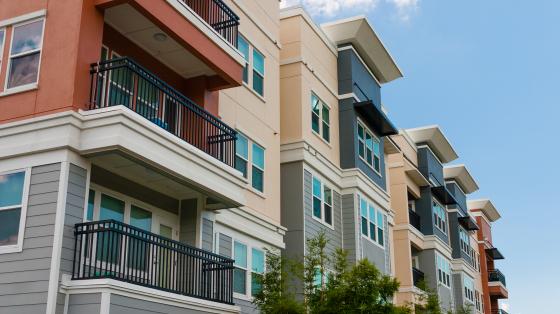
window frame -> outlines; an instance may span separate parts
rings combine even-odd
[[[264,193],[265,187],[265,173],[266,161],[266,149],[261,145],[253,141],[251,141],[251,185],[252,189],[261,193]],[[262,171],[262,190],[259,189],[254,186],[253,169],[254,168],[255,168],[261,171]],[[262,149],[263,159],[263,166],[262,168],[259,166],[255,164],[254,157],[255,146],[261,149]]]
[[[251,290],[251,287],[248,280],[248,273],[250,273],[250,268],[252,268],[252,251],[250,256],[249,252],[251,251],[251,247],[246,243],[236,238],[232,238],[232,247],[231,251],[233,256],[231,257],[234,261],[233,265],[234,267],[245,271],[245,293],[240,293],[235,291],[235,283],[234,285],[235,276],[232,277],[232,281],[233,287],[232,291],[236,294],[247,296]],[[245,268],[236,264],[235,251],[235,246],[236,242],[240,244],[245,246],[246,264]]]
[[[241,137],[245,139],[247,143],[247,156],[246,158],[242,156],[239,154],[237,148],[235,155],[241,159],[246,163],[245,169],[246,173],[244,175],[242,172],[243,177],[247,179],[249,179],[249,171],[248,166],[250,162],[249,161],[250,151],[251,149],[250,144],[251,142],[247,136],[240,132],[239,131],[237,135],[238,139],[237,140]],[[241,172],[240,170],[234,167],[237,171]],[[236,144],[237,146],[237,142],[236,141]]]
[[[331,107],[318,96],[315,92],[311,91],[311,128],[312,132],[319,137],[324,141],[329,144],[331,143]],[[313,119],[314,115],[318,117],[318,126],[319,128],[318,133],[313,127]],[[318,107],[319,113],[318,115],[314,112],[313,107],[313,100],[316,99],[318,103]],[[326,109],[329,113],[329,120],[326,124],[323,114],[323,110]],[[325,138],[324,125],[325,123],[328,127],[329,131],[328,132],[328,138]]]
[[[4,92],[15,92],[29,89],[37,87],[39,82],[41,67],[41,60],[43,49],[46,19],[45,15],[27,20],[9,25],[11,28],[11,34],[9,47],[7,65],[4,80]],[[37,70],[37,75],[35,83],[29,83],[22,85],[16,86],[9,88],[8,85],[12,63],[12,59],[29,55],[33,54],[38,52],[39,56],[39,60]],[[38,48],[30,51],[22,52],[18,54],[12,55],[12,51],[13,47],[15,29],[18,27],[33,23],[38,21],[42,21],[41,40]],[[3,54],[4,47],[2,47],[2,52]],[[4,42],[6,41],[4,37]]]
[[[266,273],[266,259],[267,253],[264,249],[251,246],[251,268],[249,276],[250,285],[249,290],[249,294],[253,297],[254,297],[253,292],[253,283],[252,278],[253,280],[253,274],[256,274],[262,276]],[[263,272],[259,273],[260,272],[253,271],[253,261],[254,251],[258,251],[262,252],[263,256]]]
[[[466,231],[461,227],[459,227],[459,234],[460,248],[462,252],[466,254],[470,257],[474,259],[473,252],[473,251],[470,244],[470,237]]]
[[[381,169],[382,168],[381,161],[381,140],[370,128],[366,126],[367,125],[360,120],[362,119],[357,118],[357,122],[356,135],[358,139],[358,157],[376,173],[382,178]],[[367,134],[371,137],[372,142],[371,153],[371,163],[367,161],[367,154],[368,150],[367,141]],[[364,156],[361,155],[359,147],[361,141],[363,143],[364,151]],[[364,132],[364,138],[362,139],[360,138],[359,131],[360,125]],[[375,169],[375,158],[377,157],[379,161],[379,169]],[[379,149],[378,155],[375,153],[375,144],[376,142]]]
[[[475,303],[475,290],[474,279],[470,278],[471,277],[464,276],[463,281],[463,296],[469,301],[473,304]]]
[[[264,253],[264,263],[263,274],[266,273],[266,262],[268,251],[264,246],[253,239],[242,236],[233,236],[230,229],[221,228],[220,226],[216,226],[217,228],[214,233],[214,241],[216,241],[213,246],[213,250],[216,254],[223,255],[220,251],[220,246],[219,244],[220,234],[231,238],[230,244],[231,254],[230,258],[235,260],[235,242],[245,245],[247,250],[247,266],[245,270],[245,281],[246,293],[243,294],[233,291],[234,298],[252,301],[254,297],[252,294],[253,255],[253,250],[257,250]],[[237,268],[243,269],[241,266]],[[236,267],[234,261],[234,267]],[[233,283],[233,277],[232,279],[232,285]]]
[[[360,228],[360,233],[361,237],[366,239],[384,250],[386,247],[386,232],[384,224],[387,219],[387,214],[382,210],[377,208],[374,203],[370,201],[366,198],[359,194],[358,195],[358,208],[360,220],[359,222]],[[363,232],[363,219],[365,218],[367,222],[367,227],[368,233],[366,236]],[[364,201],[366,204],[366,216],[363,215],[362,208],[362,204]],[[383,227],[379,227],[379,222],[378,218],[380,214],[383,220]],[[384,239],[380,240],[379,236],[381,231]],[[371,209],[373,209],[373,222],[371,219]],[[372,224],[374,229],[372,239]]]
[[[5,27],[0,27],[0,33],[3,33],[2,42],[0,42],[0,71],[2,68],[4,58],[3,60],[3,58],[4,50],[6,42],[7,27],[3,26]]]
[[[239,42],[240,40],[245,42],[247,46],[247,56],[244,56],[242,52],[238,49],[241,54],[243,55],[245,62],[244,70],[243,71],[243,75],[244,75],[242,79],[243,83],[248,84],[250,79],[249,71],[251,56],[251,45],[247,38],[241,34],[238,34],[238,48],[239,46]],[[245,80],[245,72],[247,76],[246,81]]]
[[[20,217],[18,231],[18,239],[17,244],[0,246],[0,254],[5,254],[22,252],[23,248],[24,236],[26,223],[28,202],[29,198],[30,181],[31,173],[31,168],[22,168],[0,172],[0,175],[7,175],[19,173],[24,173],[24,177],[22,193],[22,198],[21,202],[18,207],[16,205],[1,207],[0,211],[9,210],[20,208]]]
[[[451,288],[451,268],[450,261],[441,254],[437,252],[436,253],[436,270],[437,274],[436,275],[438,284],[440,284],[446,287]],[[440,273],[441,271],[441,275],[440,277]]]
[[[432,214],[435,219],[434,218],[434,223],[433,223],[436,228],[446,235],[447,235],[448,226],[447,225],[447,212],[445,207],[438,201],[434,198],[432,198]],[[434,203],[438,205],[439,209],[441,209],[442,213],[440,213],[436,212],[435,208]],[[439,218],[441,222],[439,224],[437,218]],[[443,216],[440,215],[442,214]]]
[[[266,69],[266,59],[264,54],[258,49],[251,45],[252,57],[252,73],[251,78],[252,76],[251,88],[255,93],[262,97],[264,97],[265,93],[265,73],[264,73]],[[262,73],[256,68],[255,63],[255,54],[262,56],[263,71]],[[259,76],[262,80],[262,93],[259,93],[255,88],[255,79],[254,81],[255,74]]]
[[[311,192],[311,214],[312,218],[324,225],[334,230],[334,209],[333,207],[334,203],[333,198],[334,200],[334,190],[319,177],[315,175],[312,175],[311,186],[312,191]],[[321,204],[321,217],[315,216],[314,207],[313,209],[314,200],[316,197],[314,193],[314,180],[317,180],[320,184],[320,192],[321,194],[319,199]],[[325,219],[326,206],[330,206],[331,216],[331,223],[329,224]],[[326,203],[325,196],[325,189],[331,190],[331,204]]]

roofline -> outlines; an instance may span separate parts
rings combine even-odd
[[[443,163],[448,163],[459,158],[459,156],[455,149],[451,143],[451,142],[439,126],[440,125],[429,125],[427,126],[412,128],[405,129],[405,130],[412,140],[412,135],[409,133],[420,131],[428,130],[432,129],[437,130],[443,138],[447,143],[448,144],[452,154],[453,154],[452,158],[446,158],[446,160],[442,160],[441,156],[437,156],[439,160]],[[418,142],[414,141],[416,145],[417,145],[423,142],[422,141]]]
[[[475,191],[479,190],[479,186],[475,179],[470,172],[467,167],[463,164],[459,164],[455,165],[445,165],[444,168],[444,179],[454,179],[460,186],[462,190],[468,194],[474,193]],[[472,181],[473,186],[472,189],[467,187],[466,185],[460,183],[459,176],[446,176],[445,174],[445,170],[448,169],[458,169],[456,168],[461,168],[465,171],[467,176],[469,177],[466,179]]]
[[[470,200],[467,202],[467,206],[469,210],[469,211],[478,210],[482,211],[486,217],[487,217],[490,222],[494,222],[500,219],[501,215],[500,214],[491,201],[492,200],[485,198],[487,199],[482,199]]]

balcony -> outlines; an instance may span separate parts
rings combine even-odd
[[[184,3],[195,12],[229,43],[237,48],[238,27],[240,23],[239,18],[222,0],[179,0]]]
[[[146,287],[182,295],[227,304],[233,304],[233,260],[157,235],[129,225],[112,220],[76,224],[75,229],[75,245],[72,280],[112,279]]]
[[[495,269],[497,270],[492,270],[488,272],[489,279],[488,277],[489,282],[500,282],[505,288],[506,284],[506,281],[505,276],[499,271],[501,270]]]
[[[412,267],[413,280],[414,286],[420,288],[421,284],[424,280],[425,278],[425,274],[421,271],[418,269],[414,267]]]
[[[234,167],[235,151],[236,131],[177,91],[172,87],[129,58],[118,58],[97,63],[91,65],[91,80],[90,109],[96,109],[122,105],[128,108],[154,124],[229,166]]]
[[[416,213],[412,211],[409,210],[409,221],[410,225],[411,225],[418,230],[421,231],[421,220],[420,216]]]

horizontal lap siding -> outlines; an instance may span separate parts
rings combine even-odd
[[[114,294],[112,294],[110,300],[110,313],[113,314],[180,314],[196,314],[209,313],[209,312],[190,309],[158,303]]]
[[[213,252],[213,221],[209,220],[210,219],[203,218],[202,223],[203,221],[202,230],[202,249]]]
[[[101,293],[92,293],[90,294],[74,294],[69,296],[68,309],[68,314],[99,314],[101,307]]]
[[[58,195],[61,163],[33,167],[31,173],[26,222],[24,234],[23,251],[19,253],[0,254],[0,314],[6,313],[15,314],[22,313],[26,314],[45,313],[52,252],[54,229]]]

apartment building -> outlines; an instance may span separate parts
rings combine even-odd
[[[345,19],[317,26],[300,6],[281,10],[281,69],[280,73],[281,89],[281,155],[282,225],[288,228],[285,237],[286,255],[297,258],[306,253],[306,241],[323,231],[328,240],[327,252],[331,256],[336,249],[341,247],[347,250],[350,263],[366,258],[373,262],[383,273],[393,274],[392,241],[393,212],[391,208],[387,182],[386,156],[387,144],[386,137],[397,132],[383,110],[381,99],[381,86],[402,76],[398,67],[367,20],[362,17]]]
[[[280,223],[280,90],[278,81],[280,65],[279,5],[277,0],[161,0],[95,0],[73,1],[0,0],[0,189],[0,313],[252,313],[251,294],[259,289],[255,279],[264,271],[264,249],[284,249],[283,236],[286,230]]]
[[[478,190],[477,183],[464,165],[446,165],[459,157],[439,126],[427,126],[413,129],[401,130],[398,135],[391,136],[390,140],[395,148],[388,156],[388,163],[390,182],[391,205],[395,212],[394,240],[396,277],[401,284],[396,300],[398,304],[418,304],[424,301],[421,282],[430,290],[437,292],[442,308],[453,311],[465,307],[470,307],[475,313],[482,312],[482,287],[480,281],[479,255],[473,230],[478,230],[476,222],[468,213],[466,196]]]
[[[470,214],[475,217],[479,228],[477,232],[477,243],[480,254],[481,283],[483,293],[484,313],[499,314],[507,313],[499,308],[499,300],[508,298],[508,290],[506,286],[506,279],[504,275],[496,266],[495,261],[505,259],[499,249],[494,246],[492,236],[492,224],[501,218],[500,214],[490,199],[480,199],[467,202]]]

